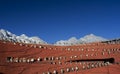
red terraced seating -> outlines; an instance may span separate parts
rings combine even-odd
[[[61,46],[47,45],[29,44],[17,43],[6,41],[0,41],[0,74],[7,74],[11,73],[12,74],[119,74],[120,72],[120,44],[116,44],[98,43],[94,43],[77,45],[69,46]]]

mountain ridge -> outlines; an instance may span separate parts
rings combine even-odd
[[[34,44],[46,44],[48,43],[44,41],[40,38],[36,36],[30,37],[26,36],[28,35],[23,34],[19,36],[16,35],[6,30],[2,29],[0,29],[0,39],[6,40],[4,39],[11,40],[17,42],[27,43]]]
[[[19,36],[12,33],[6,30],[2,29],[0,29],[0,39],[3,40],[7,40],[5,39],[10,40],[11,40],[15,42],[29,43],[32,44],[49,44],[47,42],[36,36],[28,37],[27,35],[23,34],[22,34]],[[89,35],[85,35],[85,36],[78,39],[76,37],[72,37],[67,40],[60,40],[55,42],[54,45],[62,45],[60,46],[65,45],[70,45],[81,44],[95,42],[104,41],[108,40],[102,37],[98,36],[97,36],[93,34],[87,34]]]
[[[72,37],[67,40],[61,40],[56,42],[55,45],[72,45],[79,44],[88,43],[95,42],[106,41],[108,40],[102,37],[98,36],[97,36],[93,34],[88,34],[90,35],[85,35],[85,36],[78,39],[76,37]],[[72,39],[73,39],[73,40],[72,41]]]

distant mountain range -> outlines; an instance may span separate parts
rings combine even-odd
[[[108,40],[102,37],[98,36],[97,36],[93,34],[88,34],[90,35],[87,35],[79,39],[78,39],[75,37],[71,37],[70,39],[66,40],[61,40],[56,42],[55,45],[70,45],[81,44],[95,42],[106,41]]]
[[[33,44],[46,44],[48,43],[44,41],[38,37],[34,36],[33,37],[29,37],[24,34],[23,34],[19,36],[16,35],[11,33],[11,32],[8,31],[3,29],[0,29],[0,39],[6,40],[10,40],[16,42],[28,43]]]
[[[11,33],[11,32],[8,31],[3,29],[0,29],[0,40],[9,40],[7,41],[11,40],[9,41],[20,42],[24,43],[37,44],[47,44],[47,42],[46,42],[40,38],[35,36],[31,37],[29,37],[24,34],[23,34],[19,36],[16,35]],[[72,45],[79,44],[88,43],[95,42],[104,41],[108,40],[102,37],[98,36],[97,36],[93,34],[88,34],[90,35],[87,35],[79,39],[78,39],[75,37],[71,37],[70,39],[66,40],[61,40],[54,43],[54,45]]]

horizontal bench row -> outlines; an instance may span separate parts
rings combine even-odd
[[[76,72],[80,70],[84,70],[94,68],[102,67],[112,65],[108,62],[105,62],[105,63],[91,64],[80,66],[75,66],[71,67],[73,66],[64,68],[59,69],[59,68],[55,70],[51,70],[41,73],[44,74],[62,74],[76,71]]]

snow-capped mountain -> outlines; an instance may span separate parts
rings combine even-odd
[[[87,35],[79,39],[78,39],[74,37],[71,38],[67,40],[61,40],[56,42],[55,45],[72,45],[79,44],[88,43],[95,42],[104,41],[108,40],[102,37],[98,36],[97,36],[93,34],[88,34],[90,35]]]
[[[24,34],[23,34],[19,36],[15,36],[17,35],[13,34],[10,32],[3,29],[0,29],[0,40],[6,40],[16,42],[28,43],[39,44],[46,44],[48,43],[44,41],[38,37],[34,36],[35,37],[29,37]]]
[[[40,38],[36,36],[32,37],[28,37],[27,35],[23,34],[19,36],[16,35],[11,33],[12,32],[7,31],[3,29],[0,29],[0,40],[6,40],[14,42],[17,42],[22,43],[20,42],[24,43],[37,44],[46,44],[48,43],[44,41]],[[53,45],[62,45],[60,46],[66,45],[64,46],[68,45],[71,45],[80,44],[93,42],[106,41],[108,40],[102,37],[98,36],[97,36],[93,34],[88,34],[90,35],[87,35],[79,39],[75,38],[77,37],[72,37],[67,40],[62,40],[58,41]]]
[[[79,39],[79,42],[85,43],[96,42],[102,41],[106,41],[108,39],[102,38],[104,37],[97,36],[93,34],[88,34],[90,35],[87,35]]]

